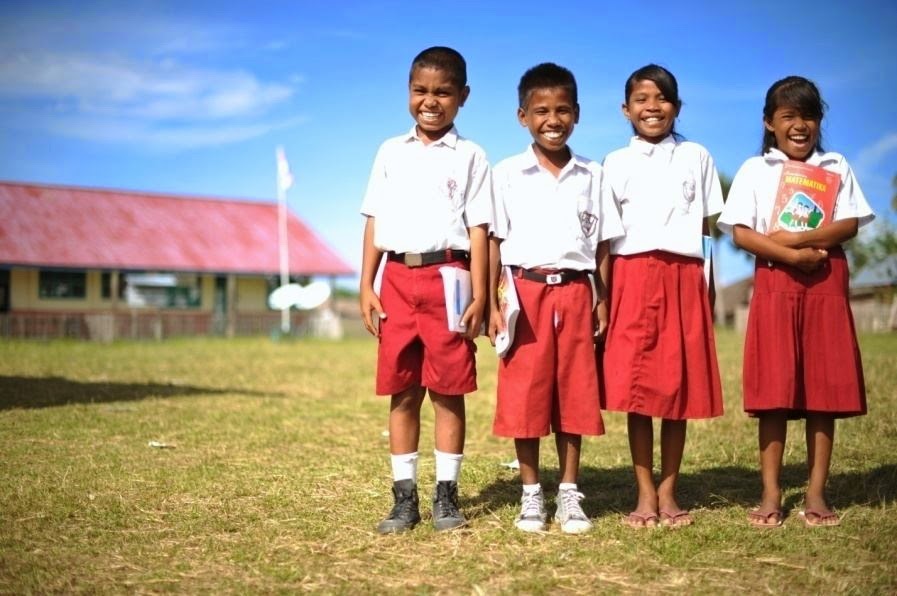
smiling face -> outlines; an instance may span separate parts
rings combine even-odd
[[[631,122],[637,135],[644,140],[653,143],[658,143],[670,134],[679,111],[679,106],[665,96],[653,80],[644,79],[634,83],[626,102],[622,107],[624,116]]]
[[[572,99],[569,91],[562,87],[553,87],[549,88],[536,88],[531,91],[524,107],[518,108],[518,119],[521,125],[528,128],[535,142],[533,147],[537,153],[547,156],[567,155],[567,142],[578,122],[579,114],[579,107]]]
[[[409,110],[417,125],[417,131],[422,140],[427,143],[440,139],[451,128],[459,110],[464,104],[469,93],[469,87],[458,88],[445,70],[428,67],[414,69],[409,84]]]
[[[819,120],[804,117],[798,109],[786,106],[777,108],[773,114],[772,119],[764,121],[765,128],[775,136],[775,146],[784,153],[789,159],[803,161],[813,152],[817,145],[819,137]]]

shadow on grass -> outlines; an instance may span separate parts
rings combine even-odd
[[[759,503],[761,487],[758,469],[738,466],[723,466],[680,475],[678,488],[680,505],[685,508],[721,509],[733,506],[752,508]],[[884,464],[865,472],[848,472],[831,474],[826,492],[831,506],[837,509],[855,505],[879,506],[891,503],[897,498],[897,464]],[[605,469],[586,467],[580,470],[579,489],[587,496],[582,506],[589,516],[596,517],[612,513],[627,513],[635,506],[636,490],[632,469],[628,466]],[[520,499],[520,484],[516,472],[504,471],[501,476],[468,501],[474,508],[488,512],[508,506],[517,507]],[[787,464],[783,467],[781,483],[786,495],[783,505],[785,510],[802,508],[803,490],[808,480],[805,465]],[[553,499],[558,481],[557,469],[546,469],[541,474],[541,481],[549,499]]]
[[[234,394],[249,395],[274,395],[270,393],[250,391],[242,389],[217,389],[174,384],[150,383],[88,382],[75,381],[61,377],[38,377],[0,376],[0,411],[18,408],[42,408],[74,404],[106,403],[124,401],[135,401],[153,397],[158,398],[165,398],[200,395]]]

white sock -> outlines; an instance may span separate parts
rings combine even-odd
[[[394,482],[396,481],[411,479],[416,483],[417,479],[417,470],[418,452],[408,453],[409,454],[390,455]]]
[[[461,463],[463,458],[463,454],[454,454],[442,452],[434,449],[436,476],[436,481],[450,481],[457,482],[459,477]]]
[[[563,483],[563,482],[559,484],[558,489],[561,490],[572,490],[576,491],[577,489],[577,484],[575,483]]]
[[[541,491],[541,483],[536,483],[534,484],[522,484],[523,494],[533,494]]]

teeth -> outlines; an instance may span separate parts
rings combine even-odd
[[[645,118],[645,121],[649,123],[661,122],[661,118],[659,117],[647,117],[649,118]]]
[[[425,119],[427,119],[434,120],[439,118],[439,114],[438,113],[430,112],[421,112],[421,117]]]
[[[563,137],[563,133],[561,132],[557,132],[554,131],[550,132],[546,132],[542,135],[551,140],[557,140]]]

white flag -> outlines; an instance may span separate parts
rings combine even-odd
[[[282,146],[278,146],[276,150],[277,171],[278,183],[278,189],[283,193],[293,185],[293,176],[290,170],[289,164]]]

